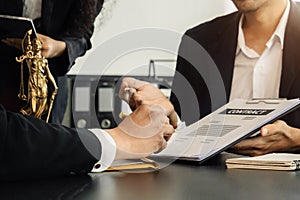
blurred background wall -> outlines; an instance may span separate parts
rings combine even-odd
[[[155,28],[183,34],[185,30],[206,21],[235,10],[233,3],[229,0],[107,0],[104,5],[104,9],[96,20],[95,25],[96,26],[92,41],[93,48],[83,57],[79,58],[74,66],[69,73],[70,75],[79,74],[88,74],[121,75],[126,74],[147,75],[149,60],[154,59],[176,59],[175,52],[167,52],[156,49],[137,49],[122,55],[115,59],[107,66],[101,62],[104,56],[102,52],[97,53],[102,44],[108,41],[111,41],[122,34],[135,30],[139,30],[147,28]],[[155,70],[157,75],[172,76],[175,63],[164,63],[164,67],[159,67]],[[177,48],[180,41],[180,36],[172,41]],[[81,71],[83,66],[88,68]],[[90,54],[95,54],[98,56],[90,56]],[[120,48],[124,44],[119,44]]]

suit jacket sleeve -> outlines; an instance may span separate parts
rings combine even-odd
[[[6,111],[0,104],[0,179],[5,180],[10,180],[36,178],[64,175],[76,173],[89,173],[94,164],[98,161],[85,147],[80,138],[80,135],[88,135],[94,142],[98,142],[98,148],[101,154],[101,145],[92,133],[87,130],[78,130],[65,127],[64,126],[46,123],[44,121],[17,113],[13,113]]]
[[[230,91],[235,57],[237,30],[240,17],[239,12],[235,12],[223,17],[218,17],[210,21],[201,24],[186,31],[182,38],[179,49],[175,75],[173,80],[171,100],[174,105],[176,112],[180,114],[182,119],[186,124],[190,124],[209,114],[228,102]]]
[[[79,38],[75,37],[61,37],[57,39],[64,41],[66,44],[66,50],[63,55],[59,57],[48,59],[51,70],[55,76],[63,76],[68,73],[68,72],[75,63],[75,60],[79,57],[85,55],[86,51],[90,49],[91,47],[91,43],[89,38],[87,37],[83,37]]]
[[[62,32],[59,34],[55,33],[54,35],[50,32],[44,34],[48,35],[48,34],[58,40],[64,41],[66,44],[66,50],[63,55],[59,57],[48,59],[49,61],[49,66],[51,67],[51,71],[54,75],[58,76],[62,76],[66,74],[75,63],[75,60],[79,57],[85,55],[86,51],[90,49],[91,49],[92,45],[90,39],[94,31],[94,24],[92,23],[93,24],[89,24],[89,28],[86,29],[84,34],[80,37],[76,36],[73,36],[68,33],[69,34],[65,34],[69,31],[67,28]],[[103,4],[103,0],[98,0],[97,2],[96,11],[97,15],[99,14],[102,9]]]
[[[180,45],[177,59],[176,70],[173,80],[172,85],[172,93],[170,99],[173,104],[176,111],[182,120],[188,125],[198,120],[211,112],[211,103],[208,89],[201,72],[205,71],[209,64],[209,59],[206,52],[190,32],[189,29],[182,38]]]

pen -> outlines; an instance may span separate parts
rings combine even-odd
[[[133,88],[129,87],[128,87],[124,88],[124,90],[125,94],[128,94],[126,95],[125,96],[129,95],[128,96],[128,102],[129,100],[129,99],[131,96],[135,91],[132,91]],[[130,115],[123,112],[120,112],[119,114],[119,118],[122,119],[124,119]]]
[[[119,114],[119,118],[122,119],[124,119],[130,115],[123,112],[120,112]]]

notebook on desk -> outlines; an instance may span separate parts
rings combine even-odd
[[[230,158],[226,160],[226,164],[227,168],[249,169],[254,169],[275,170],[282,170],[286,171],[299,170],[300,168],[300,154],[284,153],[269,153],[271,154],[267,154],[260,156],[250,157]]]
[[[106,169],[106,171],[134,171],[138,172],[154,171],[160,169],[160,167],[159,163],[147,158],[143,158],[141,159],[132,159],[120,160],[113,162],[113,164],[111,166]]]
[[[269,123],[271,123],[293,110],[298,108],[300,103],[300,99],[293,99],[289,100],[283,99],[256,99],[251,101],[241,100],[237,100],[230,102],[204,118],[180,130],[172,136],[166,148],[159,153],[151,156],[153,158],[169,158],[178,159],[184,161],[191,161],[196,162],[199,164],[229,148],[235,144],[259,131],[261,127]]]

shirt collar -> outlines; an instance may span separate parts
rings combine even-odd
[[[253,50],[247,47],[246,45],[245,38],[242,28],[242,24],[244,17],[244,15],[242,15],[239,23],[239,27],[238,40],[236,52],[236,55],[238,55],[241,51],[250,58],[258,58],[259,56],[259,54]]]
[[[267,43],[267,47],[269,47],[273,44],[274,40],[276,37],[278,38],[281,45],[282,50],[283,49],[284,43],[284,36],[287,23],[290,10],[290,1],[288,0],[286,8],[275,31],[270,39]],[[241,51],[239,50],[243,50],[247,48],[245,42],[244,34],[242,28],[242,24],[244,16],[245,15],[242,15],[239,22],[238,33],[238,41],[236,51],[236,55]]]
[[[270,47],[272,43],[275,38],[275,36],[277,36],[281,45],[282,50],[283,49],[284,43],[284,39],[285,31],[287,23],[290,10],[290,1],[288,0],[287,3],[286,9],[285,10],[275,31],[271,38],[267,43],[266,45],[269,47]]]

